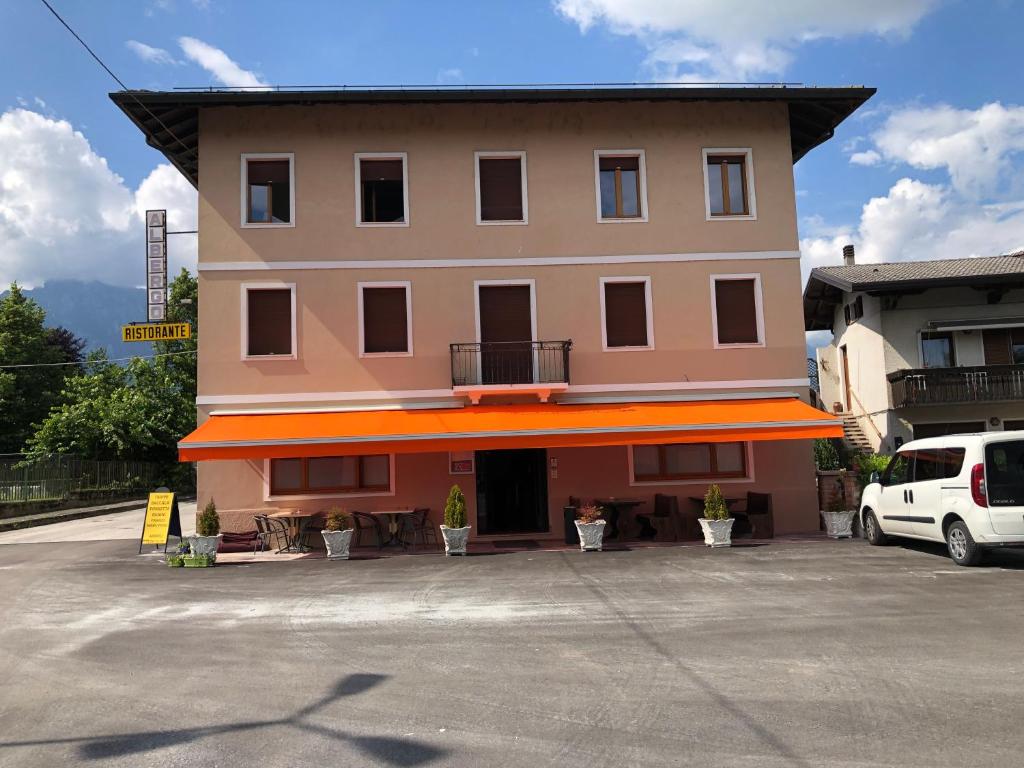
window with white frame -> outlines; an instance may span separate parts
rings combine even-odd
[[[748,479],[748,444],[743,442],[724,442],[720,443],[690,443],[631,446],[632,480],[639,483],[665,483],[722,479]]]
[[[600,279],[603,347],[605,351],[620,350],[645,350],[654,348],[653,318],[650,276],[638,277],[606,277]]]
[[[355,160],[357,226],[407,226],[409,219],[407,153],[356,153]]]
[[[526,224],[528,220],[526,153],[521,151],[505,152],[480,151],[474,153],[476,168],[477,224]]]
[[[358,298],[360,341],[360,355],[365,356],[399,356],[412,354],[411,283],[407,281],[391,282],[358,283]]]
[[[294,222],[295,189],[294,184],[294,154],[248,153],[242,155],[242,227],[271,227],[292,226]]]
[[[760,279],[760,275],[744,274],[735,275],[713,275],[711,279],[714,343],[715,347],[750,346],[762,346],[764,342],[764,323]]]
[[[295,288],[293,284],[242,284],[242,357],[246,359],[259,358],[292,358],[296,356]]]
[[[303,495],[326,495],[372,493],[385,493],[392,490],[391,456],[387,454],[359,456],[334,456],[269,459],[269,491],[272,496]]]
[[[627,221],[647,221],[645,153],[641,150],[594,150],[597,197],[597,210],[598,220],[602,222]]]
[[[754,192],[754,182],[752,153],[750,149],[741,148],[737,149],[703,149],[706,213],[708,220],[721,219],[756,219],[756,200]]]

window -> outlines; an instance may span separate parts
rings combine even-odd
[[[759,346],[764,345],[763,316],[760,279],[758,275],[712,275],[714,341],[716,347],[740,345],[747,346]]]
[[[270,495],[319,494],[373,492],[387,492],[391,490],[391,457],[387,455],[371,455],[367,456],[338,456],[274,459],[270,459]]]
[[[955,366],[955,350],[952,332],[921,332],[921,342],[922,368],[946,368]]]
[[[633,477],[636,482],[664,482],[720,478],[747,478],[747,453],[746,444],[741,442],[722,443],[698,443],[631,446]]]
[[[858,296],[854,301],[844,307],[844,314],[845,322],[848,327],[863,317],[863,296]]]
[[[267,357],[295,357],[295,305],[293,285],[250,285],[242,284],[243,331],[242,358]]]
[[[357,226],[408,226],[407,158],[406,153],[356,153],[356,173]]]
[[[293,226],[294,192],[293,155],[242,154],[243,187],[242,204],[242,227]]]
[[[881,478],[881,484],[884,486],[890,486],[903,484],[909,481],[912,475],[912,457],[911,452],[900,452],[893,457],[887,466]]]
[[[987,365],[993,365],[1024,364],[1024,328],[1005,328],[1001,329],[984,329],[982,333],[985,363]]]
[[[597,178],[597,195],[598,221],[647,221],[646,200],[645,156],[642,150],[595,150],[595,163]]]
[[[477,224],[527,224],[526,152],[475,152],[477,189]]]
[[[1018,440],[988,443],[985,447],[986,483],[989,503],[991,507],[1024,506],[1024,441]]]
[[[603,348],[607,351],[617,349],[650,349],[654,347],[651,290],[650,277],[616,277],[600,279],[601,296]]]
[[[743,217],[755,218],[752,163],[750,150],[744,149],[734,150],[704,150],[707,218]]]
[[[358,283],[359,295],[360,355],[412,355],[411,324],[411,283],[407,282],[389,283]]]

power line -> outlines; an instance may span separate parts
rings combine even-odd
[[[86,360],[79,362],[44,363],[0,365],[0,370],[7,369],[17,369],[62,366],[84,366],[110,362],[121,362],[139,359],[151,359],[182,355],[192,355],[196,354],[196,350],[187,350],[183,351],[117,358],[107,358],[100,360]]]
[[[39,0],[52,14],[72,35],[85,49],[91,56],[118,84],[124,92],[128,95],[174,139],[189,154],[193,154],[196,150],[187,145],[158,117],[132,93],[124,83],[102,60],[60,15],[47,0]]]

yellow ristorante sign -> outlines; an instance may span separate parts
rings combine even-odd
[[[160,324],[143,324],[122,326],[122,342],[148,342],[182,340],[191,338],[191,323],[162,323]]]

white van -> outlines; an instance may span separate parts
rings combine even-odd
[[[951,557],[957,564],[967,566],[979,563],[985,548],[1004,546],[1024,546],[1024,430],[946,436],[912,441],[901,447],[880,477],[874,477],[863,493],[860,512],[863,529],[871,545],[881,545],[890,536],[945,542]]]

